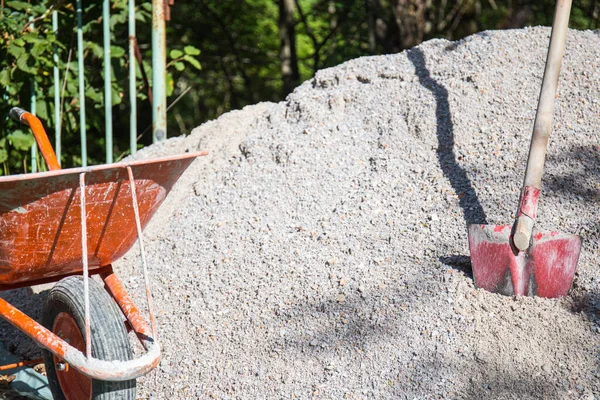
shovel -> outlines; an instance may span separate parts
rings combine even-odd
[[[557,0],[550,42],[528,159],[526,172],[515,223],[511,225],[489,225],[473,224],[468,227],[469,244],[474,278],[476,286],[492,292],[508,295],[524,295],[554,298],[566,295],[570,289],[577,265],[581,246],[581,239],[576,235],[554,232],[532,233],[540,194],[541,178],[551,126],[558,80],[564,48],[571,4],[571,0]]]

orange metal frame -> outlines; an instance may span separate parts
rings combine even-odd
[[[24,361],[16,362],[18,363],[7,364],[0,366],[0,372],[8,370],[25,366],[36,365],[40,364],[44,362],[44,358],[39,358],[41,359],[36,359]]]
[[[35,116],[22,110],[11,111],[11,116],[30,126],[50,171],[34,174],[0,177],[0,290],[15,288],[57,281],[67,276],[80,274],[86,269],[89,275],[99,275],[146,351],[144,355],[129,361],[103,361],[87,356],[0,297],[0,316],[84,375],[97,380],[119,381],[134,379],[147,373],[157,365],[160,359],[160,351],[154,327],[154,316],[150,308],[151,328],[131,299],[113,270],[112,263],[128,251],[139,237],[141,230],[147,224],[179,177],[196,157],[206,155],[206,151],[153,160],[61,170],[41,123]],[[150,302],[149,288],[147,283],[147,293]]]
[[[151,329],[142,316],[127,293],[123,285],[110,265],[96,271],[102,278],[108,291],[112,296],[122,311],[131,327],[147,352],[143,356],[131,361],[108,361],[86,358],[84,354],[70,345],[65,341],[6,301],[0,298],[0,316],[34,340],[41,346],[47,349],[60,358],[66,361],[69,365],[90,378],[108,381],[118,381],[134,379],[144,375],[157,366],[160,360],[160,348],[152,333]]]

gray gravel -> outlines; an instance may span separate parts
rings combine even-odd
[[[164,358],[156,371],[139,381],[140,398],[170,398],[269,399],[273,398],[524,399],[600,399],[600,294],[598,266],[600,145],[594,132],[600,124],[600,32],[569,31],[539,213],[539,227],[580,234],[585,241],[572,296],[558,300],[501,297],[474,288],[468,255],[466,222],[510,223],[516,210],[550,32],[545,28],[480,33],[457,42],[433,40],[401,54],[361,58],[318,73],[279,104],[265,103],[235,111],[195,129],[190,136],[145,149],[137,157],[149,157],[198,149],[210,151],[210,155],[193,163],[147,230],[146,245],[153,283]],[[131,278],[139,260],[134,250],[115,266],[141,305],[141,278]]]

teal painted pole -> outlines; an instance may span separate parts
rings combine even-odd
[[[158,142],[166,139],[167,126],[166,113],[166,43],[165,16],[165,4],[164,0],[152,0],[152,70],[153,74],[152,81],[153,111],[153,142]]]
[[[82,24],[82,0],[77,0],[76,4],[77,10],[77,32],[78,54],[78,68],[79,90],[80,114],[80,127],[81,149],[81,153],[82,165],[83,167],[87,166],[86,120],[85,113],[85,96],[84,73],[83,41]]]
[[[30,112],[34,115],[36,115],[36,101],[37,103],[36,94],[36,89],[37,89],[35,80],[31,78],[30,87]],[[34,141],[31,148],[31,172],[33,173],[37,172],[37,157],[38,153],[37,144],[35,140]],[[31,16],[30,20],[33,18]]]
[[[34,139],[34,142],[31,148],[31,172],[33,173],[37,172],[37,155],[38,153],[37,144]],[[31,82],[31,97],[30,110],[31,114],[36,115],[36,84],[33,79]]]
[[[54,74],[54,108],[55,130],[55,154],[60,165],[61,159],[61,124],[60,101],[60,88],[59,67],[58,46],[54,44],[53,56],[54,66],[53,70]],[[58,15],[55,9],[52,14],[52,28],[55,35],[58,35]]]
[[[105,119],[105,128],[106,162],[108,164],[113,162],[113,143],[112,120],[112,113],[111,66],[110,35],[110,0],[103,0],[103,10],[104,62],[104,85]]]
[[[136,71],[135,44],[136,36],[135,13],[135,0],[129,0],[128,5],[129,42],[129,87],[130,109],[130,150],[131,154],[135,154],[137,151],[137,107],[136,84]]]

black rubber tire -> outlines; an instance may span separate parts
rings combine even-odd
[[[112,298],[95,280],[89,278],[89,292],[92,357],[102,360],[131,360],[133,355],[124,322],[124,317]],[[46,300],[42,316],[42,324],[51,331],[58,313],[67,312],[75,321],[85,339],[85,319],[83,278],[79,276],[71,276],[61,280],[51,290]],[[136,400],[136,381],[113,382],[92,380],[92,400]],[[65,400],[64,396],[58,381],[52,353],[47,350],[42,349],[50,388],[55,400]]]

